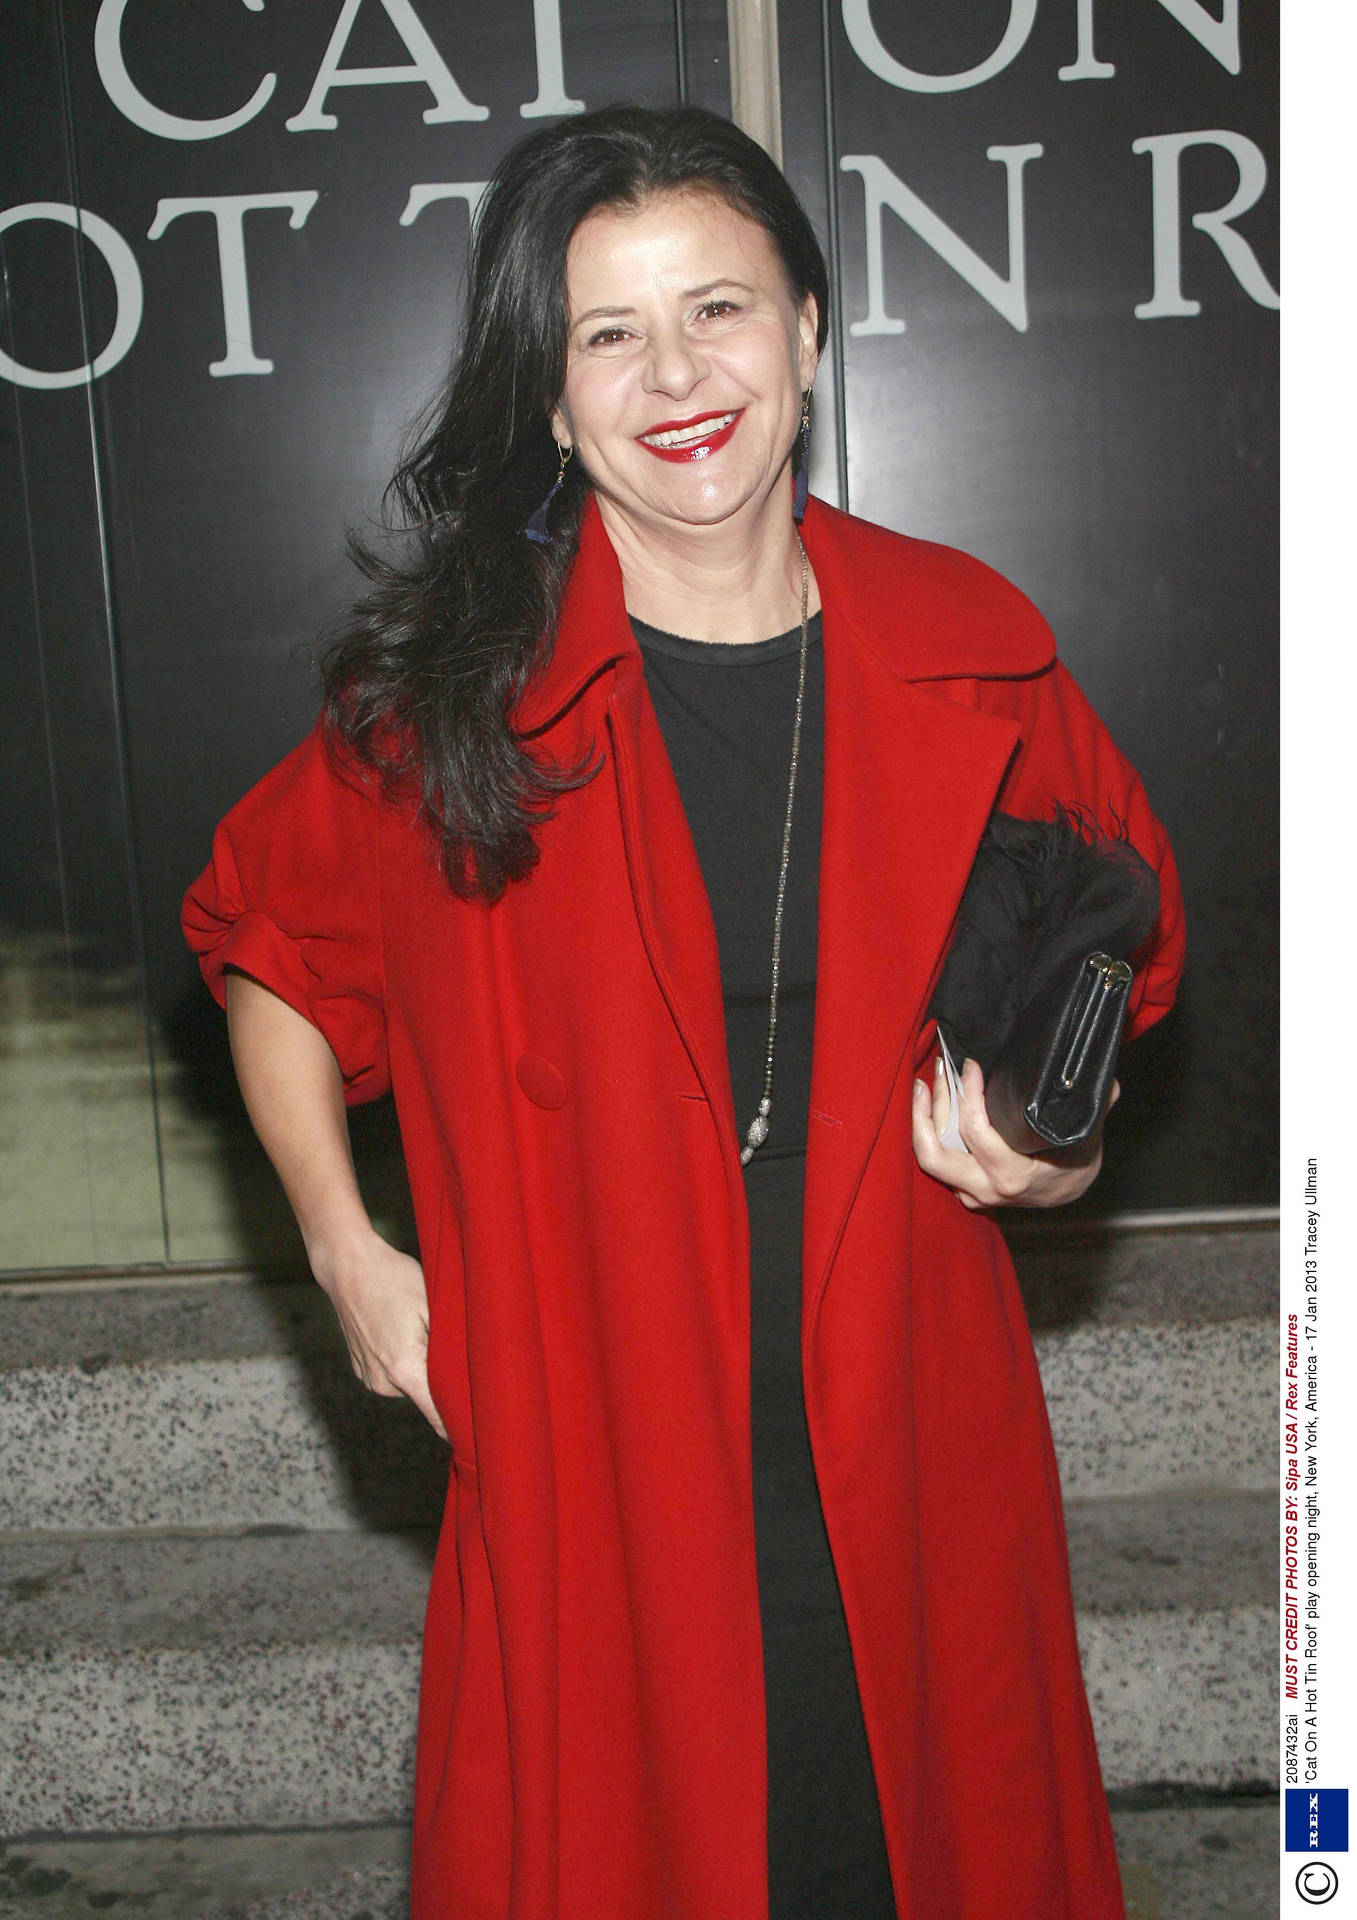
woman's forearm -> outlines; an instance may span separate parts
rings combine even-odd
[[[250,977],[234,971],[227,974],[227,1015],[234,1064],[250,1120],[281,1180],[299,1224],[313,1272],[327,1291],[374,1232],[358,1188],[352,1159],[340,1068],[327,1041],[317,1028],[274,993]]]
[[[250,1119],[284,1186],[302,1232],[312,1270],[335,1307],[356,1375],[375,1393],[410,1397],[441,1437],[448,1436],[427,1384],[428,1302],[422,1269],[416,1260],[388,1245],[374,1230],[360,1195],[351,1153],[340,1068],[326,1039],[309,1021],[253,978],[234,972],[227,976],[227,1011],[233,1058]]]

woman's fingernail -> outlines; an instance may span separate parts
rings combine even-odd
[[[940,1078],[944,1072],[944,1062],[940,1055],[935,1064],[935,1075]]]

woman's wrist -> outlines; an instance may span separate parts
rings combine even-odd
[[[312,1273],[324,1292],[333,1299],[342,1295],[352,1279],[369,1269],[374,1246],[384,1245],[360,1203],[356,1203],[355,1208],[342,1219],[326,1221],[324,1228],[308,1232],[303,1228],[303,1238]]]

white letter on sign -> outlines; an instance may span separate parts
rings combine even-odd
[[[944,93],[969,89],[988,81],[1011,64],[1026,43],[1036,18],[1037,0],[1010,0],[1009,20],[999,44],[987,59],[965,72],[947,75],[923,74],[905,66],[889,52],[880,40],[870,14],[870,0],[841,0],[844,30],[855,53],[865,66],[878,77],[897,88],[920,93]]]
[[[560,8],[560,0],[534,0],[534,21],[538,78],[538,97],[520,108],[521,117],[550,117],[584,111],[585,102],[565,96]]]
[[[95,23],[94,48],[97,71],[111,101],[126,118],[144,130],[163,138],[184,141],[205,140],[229,134],[255,117],[269,100],[277,83],[275,73],[266,74],[244,107],[219,118],[195,119],[172,114],[154,105],[134,84],[126,68],[121,45],[121,31],[128,0],[103,0]],[[264,0],[243,0],[247,9],[257,12],[263,11]]]
[[[451,183],[453,182],[414,184],[410,189],[406,205],[398,222],[403,227],[411,226],[426,206],[451,199],[461,199],[467,204],[469,219],[473,223],[481,199],[488,185],[487,181]]]
[[[987,149],[987,159],[1003,162],[1007,173],[1009,272],[1006,280],[988,265],[875,155],[843,155],[840,169],[862,173],[865,195],[868,312],[865,319],[851,323],[849,331],[854,336],[905,332],[905,322],[885,313],[882,256],[883,209],[887,206],[1019,332],[1027,330],[1023,172],[1027,160],[1041,156],[1044,147],[1034,143],[1018,146],[994,146]]]
[[[1192,225],[1215,242],[1243,289],[1258,305],[1275,310],[1281,304],[1251,247],[1229,224],[1254,206],[1268,182],[1265,158],[1257,146],[1243,135],[1224,129],[1145,137],[1132,142],[1132,152],[1151,154],[1154,279],[1153,298],[1134,307],[1137,319],[1198,315],[1201,302],[1183,297],[1181,277],[1180,156],[1188,146],[1218,145],[1233,155],[1240,175],[1237,190],[1225,207],[1192,215]]]
[[[340,69],[340,64],[363,0],[345,0],[307,101],[299,113],[284,122],[289,131],[332,130],[339,125],[334,115],[323,110],[327,95],[333,87],[423,83],[434,95],[434,105],[423,110],[425,124],[488,119],[490,109],[472,104],[462,92],[408,0],[381,0],[382,6],[413,58],[407,66]]]
[[[320,196],[315,189],[295,192],[161,199],[147,238],[157,241],[174,220],[187,213],[209,213],[216,224],[226,342],[225,357],[208,365],[213,377],[273,373],[274,362],[254,355],[243,230],[243,217],[248,210],[281,207],[289,209],[289,227],[300,229]]]
[[[1158,0],[1159,4],[1182,26],[1231,74],[1238,75],[1241,70],[1239,30],[1239,0],[1222,0],[1222,15],[1218,21],[1198,0]],[[1077,54],[1075,62],[1058,70],[1058,78],[1064,81],[1111,77],[1116,71],[1114,63],[1098,60],[1094,48],[1094,0],[1078,0],[1077,19]]]
[[[137,335],[143,312],[142,280],[134,254],[118,232],[99,216],[65,203],[38,202],[15,206],[0,213],[0,234],[29,220],[47,219],[79,231],[99,249],[112,272],[117,302],[115,324],[107,344],[92,361],[73,369],[51,372],[28,368],[0,348],[0,375],[15,384],[34,389],[63,389],[85,384],[110,370],[124,357]]]

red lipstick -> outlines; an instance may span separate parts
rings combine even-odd
[[[723,409],[660,424],[648,430],[649,435],[674,433],[693,430],[708,421],[720,423],[704,436],[685,439],[680,445],[654,446],[648,438],[637,436],[638,443],[658,458],[672,462],[689,463],[706,459],[728,442],[742,418],[743,409]]]

